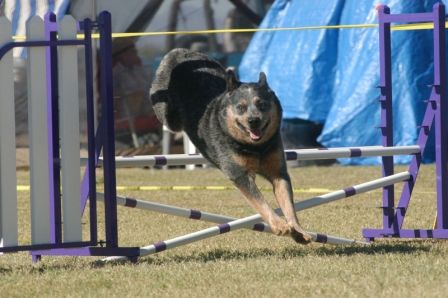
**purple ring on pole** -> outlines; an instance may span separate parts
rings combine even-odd
[[[360,157],[362,156],[362,152],[360,148],[351,148],[350,151],[350,157]]]
[[[286,160],[297,160],[298,156],[298,154],[296,152],[292,151],[287,151],[285,152],[286,156]]]
[[[225,233],[230,232],[231,228],[229,224],[225,223],[223,224],[218,225],[219,230],[220,234],[221,234]]]
[[[125,205],[126,207],[135,208],[137,205],[137,200],[128,198],[125,198]]]
[[[167,246],[165,242],[162,241],[154,244],[155,250],[156,252],[160,252],[166,250],[167,248]]]
[[[155,161],[155,165],[158,166],[163,166],[167,165],[167,160],[165,156],[156,156],[154,157]]]
[[[327,235],[323,234],[316,234],[316,240],[314,241],[321,243],[327,243],[328,239]]]
[[[257,231],[262,232],[265,230],[265,225],[262,223],[258,223],[253,226],[253,230]]]
[[[346,197],[348,197],[352,196],[356,194],[356,189],[352,187],[349,187],[343,190],[345,193]]]
[[[200,220],[202,215],[201,212],[202,211],[196,210],[191,209],[190,217],[189,218],[197,220]]]

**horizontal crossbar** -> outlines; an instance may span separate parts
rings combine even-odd
[[[133,208],[154,211],[160,213],[198,220],[201,220],[220,224],[223,223],[227,223],[236,220],[237,218],[223,215],[205,212],[197,210],[184,208],[148,201],[135,199],[133,198],[117,196],[117,205]],[[353,240],[331,235],[312,232],[307,231],[312,237],[315,242],[334,244],[369,244],[368,242]],[[255,224],[251,227],[244,227],[255,231],[272,233],[270,226],[263,222]],[[97,193],[97,199],[100,201],[104,201],[104,193]]]
[[[420,13],[398,14],[386,14],[382,15],[382,17],[380,21],[386,23],[394,23],[403,22],[407,23],[414,22],[433,22],[435,18],[434,14],[432,12],[429,12],[425,13]]]
[[[420,147],[416,144],[411,146],[388,147],[378,146],[354,147],[328,148],[309,149],[289,150],[284,151],[287,161],[300,160],[315,160],[326,159],[349,158],[364,157],[381,156],[410,155],[420,153]],[[164,166],[174,166],[196,164],[204,164],[208,161],[200,154],[191,155],[185,154],[172,154],[168,155],[151,155],[129,156],[116,156],[116,167],[141,167]],[[102,160],[101,156],[98,165],[102,167]],[[82,161],[84,165],[88,159],[83,158]]]
[[[242,228],[249,228],[262,221],[260,214],[254,214],[254,215],[236,220],[213,227],[157,243],[140,248],[140,256],[148,255],[191,243]],[[333,192],[319,196],[303,201],[294,203],[294,206],[296,211],[307,209],[331,202],[375,189],[380,188],[404,181],[410,178],[410,172],[402,172],[394,175],[381,178]],[[125,260],[125,257],[111,257],[103,259],[103,261]],[[281,212],[278,208],[276,212],[280,213]]]

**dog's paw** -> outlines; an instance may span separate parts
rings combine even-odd
[[[275,221],[271,221],[270,226],[273,233],[278,236],[290,236],[298,243],[303,244],[307,244],[312,241],[312,237],[296,223],[288,223],[282,218],[278,217]]]
[[[291,226],[287,224],[287,222],[283,219],[279,217],[275,220],[271,220],[271,221],[269,224],[273,233],[274,234],[278,236],[284,236],[291,235],[291,231],[293,230]]]
[[[291,233],[291,237],[293,238],[295,242],[302,244],[308,244],[310,243],[312,239],[310,235],[308,233],[304,232],[299,232],[294,229],[292,229]]]
[[[312,241],[312,237],[303,229],[301,227],[298,223],[290,223],[291,232],[290,234],[293,239],[298,243],[303,244],[307,244],[311,242]]]

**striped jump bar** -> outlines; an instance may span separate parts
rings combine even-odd
[[[196,232],[146,246],[140,248],[140,256],[148,255],[197,241],[215,236],[235,230],[243,228],[249,228],[262,221],[260,214],[256,214],[251,216],[239,219],[213,227]],[[334,201],[352,196],[356,194],[359,194],[407,180],[411,177],[410,173],[406,171],[374,180],[364,183],[356,185],[340,190],[312,198],[304,201],[294,203],[295,210],[298,211],[311,208]],[[102,260],[107,261],[126,260],[128,257],[109,257]],[[275,212],[280,212],[278,208]]]
[[[328,159],[347,158],[366,157],[383,156],[404,155],[408,155],[420,153],[420,148],[417,144],[412,146],[387,147],[381,146],[353,147],[329,148],[308,149],[292,150],[286,150],[285,152],[287,160],[307,160]]]
[[[197,210],[184,208],[147,201],[126,197],[117,196],[117,205],[139,209],[148,210],[170,215],[216,223],[223,224],[236,220],[237,218],[223,215],[205,212]],[[369,244],[368,242],[360,241],[324,234],[312,232],[308,232],[312,237],[315,242],[334,244]],[[254,224],[252,227],[244,227],[250,229],[255,231],[272,233],[270,226],[263,222]],[[97,200],[104,201],[104,193],[97,193]]]
[[[348,158],[382,156],[404,155],[408,155],[420,153],[420,148],[417,144],[412,146],[385,147],[381,146],[351,147],[327,148],[292,150],[286,150],[285,154],[287,161],[298,160],[312,160],[325,159]],[[188,165],[193,164],[198,165],[207,163],[207,160],[200,154],[172,154],[168,155],[144,155],[127,157],[129,156],[116,156],[116,167],[141,167],[164,166],[171,166]],[[100,167],[102,164],[102,158],[100,158],[99,163]],[[83,159],[84,164],[87,159]]]

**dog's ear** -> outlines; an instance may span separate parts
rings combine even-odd
[[[267,86],[267,82],[266,75],[264,72],[260,72],[259,77],[259,82],[258,82],[260,86]]]
[[[238,87],[238,81],[233,70],[231,69],[227,69],[226,72],[227,90],[228,92],[232,91]]]

